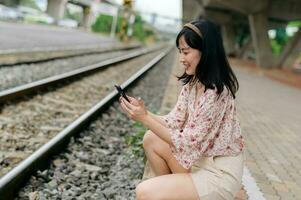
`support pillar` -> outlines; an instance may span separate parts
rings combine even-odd
[[[268,20],[266,14],[263,12],[259,12],[261,13],[256,13],[248,15],[253,45],[256,55],[256,62],[258,66],[266,68],[270,68],[274,66],[274,59],[275,59],[272,53],[272,51],[270,43],[268,36]]]
[[[248,59],[250,56],[253,49],[251,38],[248,39],[248,40],[242,47],[238,53],[238,57],[242,59]]]
[[[299,28],[299,29],[295,34],[289,41],[285,46],[284,49],[281,54],[277,64],[278,67],[289,68],[291,68],[293,64],[293,62],[297,59],[300,54],[301,50],[301,28]]]
[[[195,20],[199,18],[200,16],[204,16],[205,10],[205,9],[202,5],[202,4],[197,1],[193,0],[186,0],[182,2],[183,12],[183,24],[184,24],[191,21],[191,20]]]
[[[227,23],[222,25],[222,33],[223,41],[226,52],[227,55],[234,56],[235,52],[235,35],[233,25],[231,23]]]
[[[92,16],[93,18],[92,14],[91,7],[85,6],[83,9],[83,25],[84,29],[89,30],[91,26],[92,20]]]
[[[57,21],[63,18],[65,9],[67,2],[67,0],[48,0],[47,9],[47,11],[46,11],[49,15],[55,19],[55,23],[59,22]]]

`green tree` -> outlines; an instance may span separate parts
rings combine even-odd
[[[95,22],[92,26],[92,30],[95,32],[110,33],[113,19],[113,17],[108,15],[102,14],[98,16]],[[118,21],[120,20],[119,18]]]
[[[24,6],[30,7],[41,11],[39,7],[37,6],[36,1],[37,0],[20,0],[20,4]]]
[[[144,21],[143,21],[141,16],[137,15],[136,16],[135,21],[133,25],[133,37],[138,40],[142,42],[145,42],[148,37],[156,36],[155,35],[153,31],[150,27],[146,26]],[[95,22],[91,27],[94,32],[109,33],[110,33],[113,20],[113,17],[108,15],[102,14],[98,16]],[[121,30],[122,17],[119,17],[117,21],[117,31],[116,29],[117,35]]]

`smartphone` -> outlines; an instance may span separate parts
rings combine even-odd
[[[114,85],[118,92],[120,96],[124,97],[128,102],[130,102],[125,93],[123,89],[118,85]]]

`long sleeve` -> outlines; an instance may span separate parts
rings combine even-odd
[[[216,90],[211,90],[209,89],[201,96],[200,101],[195,110],[183,129],[178,129],[170,128],[173,146],[171,146],[172,152],[175,157],[183,167],[189,169],[194,162],[202,156],[225,155],[232,155],[237,154],[242,150],[243,144],[239,123],[236,117],[236,110],[234,106],[234,100],[226,88],[225,87],[219,98],[217,96]]]
[[[161,117],[165,122],[166,123],[168,128],[177,129],[181,129],[184,124],[187,118],[187,113],[188,115],[187,109],[188,103],[189,89],[189,85],[187,84],[183,86],[179,95],[178,98],[177,102],[175,106],[167,115],[161,116]]]

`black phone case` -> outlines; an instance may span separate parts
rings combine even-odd
[[[115,87],[117,90],[120,96],[124,97],[128,102],[130,102],[126,95],[125,94],[125,93],[122,88],[118,85],[115,85]]]

